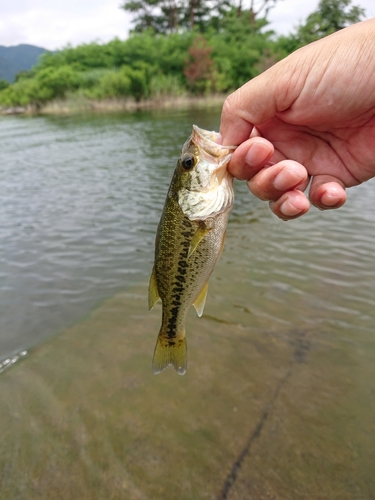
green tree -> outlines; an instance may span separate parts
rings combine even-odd
[[[249,22],[250,16],[249,10],[242,11],[242,15],[238,16],[237,8],[233,8],[222,17],[220,29],[216,32],[213,32],[209,39],[210,46],[213,46],[212,58],[215,64],[215,85],[217,90],[227,92],[237,88],[260,73],[261,69],[265,67],[265,60],[269,61],[271,60],[276,61],[277,44],[272,40],[273,32],[266,29],[268,24],[265,18],[255,19],[254,26]]]
[[[192,30],[194,29],[202,33],[206,32],[208,28],[212,23],[211,20],[215,15],[219,15],[219,11],[223,10],[223,6],[228,4],[228,0],[188,0],[182,13],[182,17],[180,23],[182,27]]]
[[[188,51],[189,57],[186,61],[184,71],[190,90],[195,93],[204,93],[211,90],[213,85],[213,62],[211,55],[213,49],[208,44],[206,39],[201,35],[194,39],[193,43]]]
[[[244,12],[243,7],[242,0],[239,0],[238,8],[237,9],[239,17],[245,15],[247,11],[250,24],[254,26],[256,20],[262,17],[266,18],[269,12],[269,10],[275,6],[278,0],[250,0],[250,5],[248,10]]]
[[[294,38],[296,47],[305,45],[344,28],[354,23],[361,21],[365,13],[364,9],[358,6],[352,4],[352,0],[320,0],[317,10],[309,15],[304,23],[298,26]]]
[[[0,78],[0,91],[5,89],[10,86],[10,83],[9,82],[5,80]]]
[[[151,29],[156,33],[169,33],[176,32],[179,26],[182,8],[182,3],[178,0],[127,0],[122,6],[123,9],[134,14],[133,20],[134,28],[134,32],[139,33],[149,29]]]
[[[125,10],[134,14],[133,20],[134,28],[134,32],[142,32],[148,29],[153,29],[155,33],[161,33],[166,34],[181,31],[181,29],[196,30],[204,34],[210,28],[214,27],[218,30],[221,26],[220,21],[223,16],[229,11],[236,10],[238,17],[246,16],[248,24],[253,27],[262,16],[266,17],[270,9],[276,4],[278,0],[250,0],[250,8],[243,9],[242,0],[126,0],[121,7]]]
[[[137,101],[151,97],[157,98],[181,95],[189,91],[194,93],[223,92],[233,90],[258,74],[264,68],[275,60],[275,43],[272,39],[272,32],[266,30],[267,22],[265,18],[255,16],[254,22],[250,22],[252,15],[249,9],[238,12],[238,8],[229,4],[229,0],[193,0],[178,0],[184,8],[185,17],[180,13],[178,31],[169,32],[168,23],[161,28],[169,33],[157,33],[151,28],[131,35],[126,41],[116,39],[104,44],[96,43],[84,44],[77,47],[68,46],[57,52],[44,54],[37,65],[31,71],[19,73],[16,82],[0,90],[0,104],[8,106],[32,104],[36,108],[53,99],[73,98],[77,95],[90,99],[133,98]],[[217,5],[211,13],[205,9],[210,5]],[[190,23],[194,23],[194,29],[189,29]],[[163,4],[170,8],[174,3]],[[160,0],[152,0],[156,5]]]

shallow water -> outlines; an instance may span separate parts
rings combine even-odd
[[[138,281],[148,274],[156,221],[161,209],[170,171],[181,148],[181,144],[190,132],[192,118],[188,113],[171,115],[138,114],[122,116],[101,116],[22,119],[18,118],[0,119],[0,195],[3,208],[0,213],[1,266],[0,313],[0,359],[36,344],[87,314],[100,300]]]
[[[182,378],[169,369],[157,376],[151,374],[151,358],[160,321],[160,308],[146,312],[147,277],[152,265],[154,233],[175,159],[193,123],[212,129],[217,128],[219,111],[194,111],[74,118],[0,119],[1,198],[4,209],[0,215],[1,269],[0,359],[39,344],[0,377],[0,435],[0,498],[41,499],[298,499],[375,499],[375,348],[374,321],[375,274],[374,182],[350,190],[348,204],[338,211],[323,213],[314,210],[299,221],[284,223],[274,218],[264,204],[252,198],[240,182],[229,225],[225,250],[212,278],[204,316],[198,319],[192,311],[188,321],[188,373]]]

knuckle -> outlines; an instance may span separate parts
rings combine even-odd
[[[233,102],[234,98],[234,94],[230,94],[225,100],[222,109],[222,118],[226,119],[226,120],[230,121],[232,116],[233,116],[233,109],[234,107]]]

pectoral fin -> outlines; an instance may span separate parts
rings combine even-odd
[[[156,276],[155,268],[154,266],[150,279],[148,294],[148,302],[149,310],[151,310],[158,301],[160,298],[159,292],[157,287]]]
[[[205,226],[200,226],[195,233],[192,238],[190,245],[188,254],[188,258],[193,254],[200,242],[204,237],[211,229],[212,228],[208,228]]]
[[[201,317],[204,309],[207,296],[208,286],[208,282],[206,282],[204,286],[199,295],[193,304],[193,305],[196,310],[198,317]]]

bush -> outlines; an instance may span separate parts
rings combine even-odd
[[[103,74],[95,91],[97,92],[97,97],[101,98],[118,97],[125,97],[130,95],[131,84],[131,80],[127,74],[126,68],[119,70],[113,70]]]
[[[79,84],[79,76],[77,72],[73,70],[73,68],[67,65],[56,68],[47,68],[43,69],[36,74],[36,80],[40,87],[40,96],[41,100],[49,100],[55,98],[61,98],[65,97],[66,92],[78,88]]]
[[[185,88],[181,81],[181,79],[174,75],[156,74],[151,77],[149,86],[150,96],[153,99],[158,99],[169,96],[174,97],[183,95],[187,92]]]
[[[26,106],[32,102],[35,102],[35,97],[40,90],[35,80],[24,79],[9,86],[5,89],[0,92],[0,104],[6,106]]]
[[[246,16],[238,17],[238,13],[236,9],[225,13],[220,30],[208,30],[204,37],[193,30],[173,33],[169,35],[157,35],[150,31],[132,35],[125,41],[116,39],[106,44],[91,43],[82,45],[75,48],[69,46],[55,53],[49,52],[43,54],[38,65],[31,70],[19,73],[15,84],[0,83],[0,104],[8,106],[32,104],[38,106],[49,100],[71,98],[75,95],[92,99],[123,98],[132,97],[137,101],[151,97],[156,98],[181,95],[188,91],[203,94],[214,91],[225,92],[233,90],[255,76],[265,67],[275,61],[275,42],[272,42],[270,33],[262,31],[264,24],[260,23],[255,28],[250,26]]]
[[[0,78],[0,91],[6,89],[8,86],[9,88],[10,83],[9,82],[5,80]]]
[[[93,70],[83,71],[79,72],[77,76],[78,82],[78,87],[81,89],[91,89],[99,85],[99,83],[104,76],[112,72],[114,69],[98,68]]]

